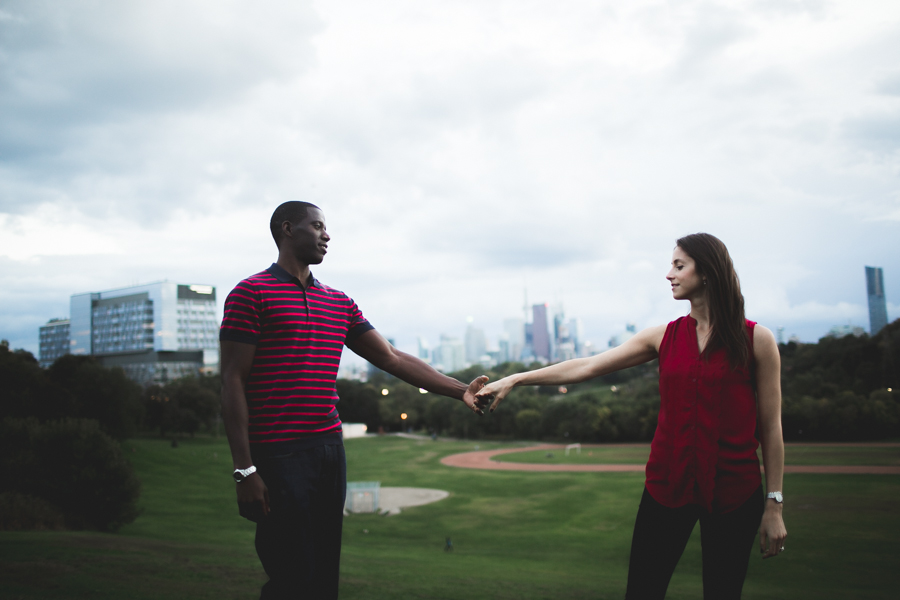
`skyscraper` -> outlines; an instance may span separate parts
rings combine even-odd
[[[570,340],[574,345],[575,351],[577,356],[582,356],[582,347],[585,341],[584,336],[584,328],[581,319],[576,317],[569,320],[568,329]]]
[[[507,360],[516,361],[520,361],[526,343],[525,334],[525,323],[523,319],[519,318],[511,318],[503,320],[503,329],[507,336],[509,348]]]
[[[458,338],[441,333],[440,339],[440,343],[433,351],[433,363],[434,367],[443,372],[448,373],[464,369],[466,367],[465,358],[465,348],[462,342]]]
[[[485,335],[483,330],[474,326],[470,323],[467,327],[465,335],[465,360],[470,363],[476,363],[480,361],[482,357],[487,351],[487,347]]]
[[[551,346],[547,316],[548,304],[533,304],[533,331],[532,329],[533,350],[535,357],[549,361],[551,357]]]
[[[874,336],[887,324],[886,299],[884,294],[883,273],[882,268],[865,266],[867,286],[869,315],[870,323],[870,334]]]
[[[426,339],[421,336],[417,336],[417,344],[418,358],[430,364],[431,362],[431,353],[429,345]]]

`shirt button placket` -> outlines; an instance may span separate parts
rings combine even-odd
[[[303,295],[306,317],[306,328],[308,332],[311,328],[310,327],[310,309],[309,305],[308,292],[307,288],[303,288]]]

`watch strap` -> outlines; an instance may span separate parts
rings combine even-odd
[[[235,469],[233,473],[233,477],[237,483],[241,483],[243,481],[258,470],[252,465],[245,469]]]

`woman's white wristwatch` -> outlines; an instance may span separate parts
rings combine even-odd
[[[783,496],[781,492],[779,491],[774,491],[776,492],[771,492],[767,493],[766,498],[769,499],[773,499],[779,504],[783,503]]]
[[[251,466],[245,469],[235,469],[233,473],[233,477],[236,483],[240,483],[244,481],[249,476],[256,472],[256,466]]]

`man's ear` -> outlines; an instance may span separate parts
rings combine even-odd
[[[288,221],[283,221],[281,226],[283,237],[292,237],[292,224]]]

